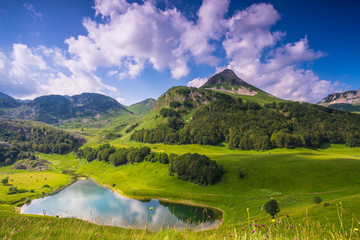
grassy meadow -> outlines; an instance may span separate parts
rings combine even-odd
[[[90,163],[77,159],[71,154],[65,156],[40,154],[38,156],[51,162],[52,170],[44,172],[30,172],[22,170],[14,170],[11,166],[0,168],[0,179],[9,175],[9,183],[21,189],[35,190],[31,192],[7,195],[8,186],[0,186],[0,236],[6,239],[95,239],[99,238],[112,239],[285,239],[358,239],[360,212],[360,181],[359,177],[360,167],[360,149],[347,147],[340,145],[327,146],[322,149],[275,149],[263,152],[228,150],[226,146],[172,145],[154,144],[149,146],[155,151],[163,151],[180,154],[191,152],[205,154],[223,166],[225,171],[221,182],[211,186],[201,186],[169,176],[167,166],[159,163],[144,162],[136,164],[116,167],[96,160]],[[20,215],[17,205],[27,198],[37,198],[71,181],[71,176],[60,173],[65,169],[75,170],[77,174],[90,176],[102,184],[112,186],[122,194],[134,198],[157,198],[206,205],[221,209],[224,213],[223,223],[216,229],[205,231],[178,231],[167,229],[154,233],[142,230],[124,229],[116,227],[101,226],[75,219],[59,219],[55,217]],[[269,215],[262,207],[271,197],[279,202],[281,210],[274,223]],[[115,140],[109,142],[117,146],[130,146],[132,142]],[[313,196],[320,196],[324,202],[317,204],[313,202]],[[240,179],[237,172],[240,167],[246,176]],[[97,141],[94,137],[89,145],[95,146]],[[44,187],[45,183],[51,187]],[[325,201],[329,206],[324,206]]]

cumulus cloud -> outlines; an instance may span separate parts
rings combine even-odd
[[[142,4],[135,3],[131,4],[124,0],[97,0],[94,7],[97,15],[103,18],[104,22],[100,23],[89,18],[85,19],[83,23],[88,32],[87,36],[72,37],[66,40],[70,54],[89,70],[93,70],[100,66],[107,67],[117,67],[120,72],[119,77],[135,77],[141,73],[147,63],[151,64],[156,70],[170,69],[173,78],[178,79],[187,75],[190,70],[188,62],[191,58],[200,63],[205,63],[215,65],[219,60],[211,54],[215,51],[215,46],[211,44],[211,40],[219,40],[223,34],[225,29],[221,22],[228,9],[229,1],[205,0],[199,10],[197,22],[190,21],[176,8],[161,10],[157,8],[154,1],[146,1]]]
[[[158,71],[169,70],[173,79],[179,79],[190,74],[192,65],[205,64],[219,69],[220,60],[217,53],[226,52],[225,67],[232,69],[244,80],[274,95],[287,99],[309,101],[317,101],[336,87],[332,82],[320,79],[312,70],[304,67],[304,63],[313,61],[326,55],[325,53],[311,49],[307,36],[295,42],[283,43],[285,31],[272,31],[272,27],[280,20],[281,16],[271,4],[259,3],[237,11],[231,17],[225,17],[231,0],[204,0],[197,12],[197,20],[190,20],[178,9],[174,7],[163,9],[158,8],[155,0],[146,0],[141,3],[131,2],[127,0],[94,0],[95,18],[84,18],[83,24],[88,34],[70,37],[65,40],[67,50],[43,46],[32,48],[22,44],[14,44],[13,51],[9,54],[0,52],[0,87],[7,86],[7,89],[22,89],[24,97],[53,93],[70,95],[86,91],[105,93],[118,97],[117,89],[105,84],[96,73],[99,68],[106,69],[105,77],[116,77],[120,79],[138,77],[148,65]],[[188,86],[198,87],[207,80],[199,77],[189,82]],[[25,3],[24,7],[35,16],[42,17],[31,4]]]
[[[187,86],[190,87],[194,87],[198,88],[202,86],[204,84],[205,84],[208,79],[209,78],[201,78],[199,77],[192,80],[193,81],[188,82]]]
[[[31,49],[27,46],[22,44],[14,44],[12,52],[7,57],[4,53],[0,52],[0,89],[15,97],[24,99],[37,97],[39,95],[54,94],[72,95],[84,92],[112,93],[117,92],[115,88],[103,84],[100,78],[89,72],[78,62],[71,59],[67,59],[64,52],[56,48],[52,48],[40,47],[35,49]]]
[[[227,55],[229,62],[227,67],[232,69],[244,80],[259,87],[272,94],[282,98],[301,101],[308,101],[315,102],[330,92],[334,90],[335,85],[329,81],[321,80],[312,70],[303,68],[302,63],[312,61],[325,56],[324,52],[311,50],[306,36],[297,42],[278,46],[279,43],[286,34],[279,31],[272,32],[271,27],[280,19],[280,15],[271,4],[254,4],[244,10],[238,12],[225,22],[229,30],[226,35],[226,39],[222,43]]]

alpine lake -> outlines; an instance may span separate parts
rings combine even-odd
[[[138,200],[126,198],[110,189],[100,185],[90,178],[85,180],[78,180],[74,183],[60,191],[46,197],[34,200],[29,204],[24,205],[20,211],[23,214],[31,214],[53,216],[59,217],[76,218],[102,225],[118,226],[128,228],[146,229],[152,231],[156,231],[166,228],[184,229],[205,230],[213,228],[221,224],[222,212],[215,209],[190,205],[176,203],[154,199],[148,200]]]

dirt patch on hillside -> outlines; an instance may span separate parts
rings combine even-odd
[[[211,88],[207,88],[205,89],[214,90],[221,91],[231,93],[240,95],[244,95],[253,96],[257,94],[257,92],[249,89],[247,88],[245,88],[239,87],[237,91],[233,88],[231,89],[233,90],[224,89],[226,88],[222,87],[219,89],[218,89],[215,87]]]

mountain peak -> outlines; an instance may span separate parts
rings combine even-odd
[[[218,73],[211,77],[209,79],[202,87],[201,85],[201,89],[205,89],[216,90],[241,95],[250,95],[252,96],[257,94],[260,90],[253,86],[247,83],[237,76],[233,71],[229,69],[226,69],[219,73]]]

